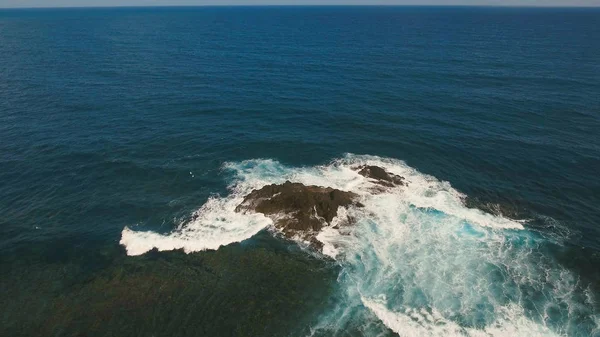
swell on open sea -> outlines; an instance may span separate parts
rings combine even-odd
[[[586,8],[375,7],[217,7],[0,10],[0,304],[0,336],[474,336],[600,336],[600,10]],[[341,208],[336,219],[316,236],[323,244],[323,253],[312,250],[305,241],[282,237],[264,215],[236,213],[235,208],[251,190],[286,180],[354,192],[364,208]],[[375,165],[405,178],[406,185],[373,194],[374,183],[353,170],[362,165]],[[356,220],[353,226],[335,226],[346,215]]]

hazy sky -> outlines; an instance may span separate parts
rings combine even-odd
[[[375,0],[371,1],[365,0],[224,0],[220,1],[216,0],[176,0],[172,1],[166,0],[0,0],[0,7],[68,7],[91,6],[130,6],[179,5],[308,5],[327,4],[336,5],[349,4],[353,5],[364,4],[407,5],[494,5],[517,6],[600,6],[600,0],[427,0],[423,1],[413,0]]]

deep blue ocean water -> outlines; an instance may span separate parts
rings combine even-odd
[[[536,335],[600,336],[600,152],[600,10],[583,8],[365,7],[208,7],[204,8],[147,8],[0,10],[0,286],[0,334],[62,336],[280,336],[335,335],[339,336],[410,335],[393,324],[406,327],[413,323],[385,315],[423,308],[433,316],[437,307],[449,326],[456,323],[462,335]],[[309,253],[264,231],[220,249],[191,253],[154,251],[141,256],[127,256],[120,242],[124,228],[167,234],[190,219],[209,199],[227,196],[237,170],[269,164],[268,173],[315,167],[354,160],[400,160],[413,169],[446,182],[468,197],[467,206],[499,210],[508,217],[524,220],[522,234],[504,233],[502,229],[466,231],[466,236],[503,236],[510,245],[523,246],[532,265],[549,265],[547,275],[558,270],[568,273],[574,286],[558,296],[565,276],[535,280],[531,284],[546,283],[537,292],[518,282],[510,270],[498,272],[502,280],[512,279],[521,295],[508,299],[524,308],[517,316],[550,330],[538,332],[523,324],[496,334],[488,329],[501,314],[495,301],[457,303],[459,315],[451,314],[435,290],[419,289],[412,300],[391,298],[413,273],[413,265],[393,267],[385,303],[363,300],[349,316],[324,319],[348,298],[343,279],[359,272],[369,277],[383,277],[349,262],[350,267]],[[445,218],[444,208],[441,215],[425,213],[428,232],[436,229],[435,217]],[[481,263],[510,266],[521,250],[496,264],[497,256]],[[538,297],[564,299],[548,304],[548,311],[537,308]],[[449,335],[448,331],[420,330],[423,336]],[[363,296],[380,296],[371,288],[359,288]],[[476,245],[460,241],[454,247],[470,249]],[[398,260],[418,257],[401,250]],[[493,249],[484,243],[477,255]]]

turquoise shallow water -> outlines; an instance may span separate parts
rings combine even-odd
[[[511,335],[557,334],[583,336],[598,335],[600,243],[600,135],[600,12],[596,9],[440,8],[405,7],[241,7],[237,8],[159,8],[0,10],[0,262],[2,266],[1,335],[146,335],[183,336],[234,335],[297,336],[316,335],[363,336],[420,333],[434,335],[493,333],[494,325],[509,329],[499,319],[521,323]],[[432,183],[420,191],[370,199],[374,217],[366,216],[334,259],[313,255],[264,231],[259,224],[235,220],[229,229],[248,231],[230,237],[200,230],[187,240],[200,247],[210,238],[232,244],[213,252],[152,252],[133,258],[120,243],[124,229],[168,235],[178,227],[193,228],[193,213],[226,215],[226,201],[235,195],[235,188],[289,179],[350,187],[345,165],[371,160],[407,175],[415,169],[414,182],[427,175],[437,182],[450,182],[452,189]],[[504,229],[500,215],[523,221],[521,230]],[[474,206],[497,216],[488,220],[468,212]],[[478,296],[465,296],[465,289],[477,289]],[[458,190],[469,198],[457,203]],[[462,270],[472,277],[452,278]],[[431,330],[437,324],[454,330]]]

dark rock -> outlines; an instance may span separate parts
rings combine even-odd
[[[405,185],[404,178],[400,176],[390,173],[386,171],[382,168],[377,166],[371,166],[365,165],[360,167],[358,173],[363,176],[374,180],[377,184],[388,187],[401,186]]]
[[[506,217],[512,219],[528,219],[534,217],[529,208],[526,200],[515,200],[514,198],[483,190],[478,190],[470,193],[464,200],[465,206],[469,208],[475,208],[494,215]]]
[[[357,200],[357,194],[328,187],[314,186],[307,186],[300,183],[293,183],[287,180],[283,185],[272,184],[253,191],[245,197],[241,204],[236,207],[236,212],[259,212],[272,219],[276,228],[289,238],[298,236],[308,242],[313,247],[319,250],[322,248],[322,244],[316,240],[316,236],[323,227],[331,224],[332,220],[337,216],[339,207],[346,207],[350,206],[363,207]],[[357,168],[358,173],[370,179],[377,185],[378,192],[383,192],[386,188],[405,185],[404,178],[388,172],[381,167],[365,165]],[[355,221],[352,217],[340,219],[340,227],[350,225]]]
[[[355,200],[359,196],[353,193],[327,187],[313,186],[307,186],[300,183],[294,183],[287,181],[283,184],[279,185],[274,184],[265,186],[260,189],[252,191],[236,209],[237,212],[252,211],[261,213],[273,219],[275,226],[288,237],[300,235],[317,247],[314,237],[323,226],[329,225],[336,216],[340,206],[345,207],[353,205],[359,207],[363,206]]]

